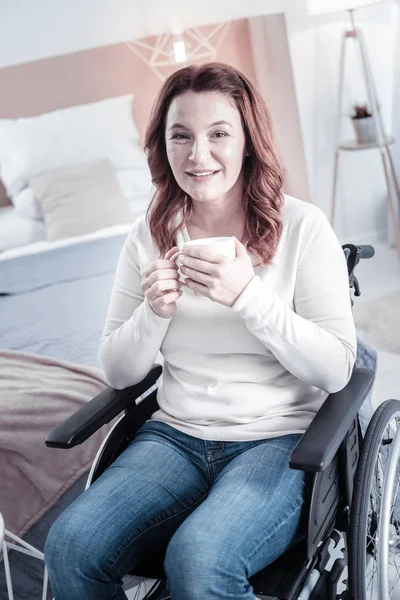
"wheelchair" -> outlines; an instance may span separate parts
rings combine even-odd
[[[343,390],[330,394],[291,454],[289,467],[303,470],[309,474],[312,486],[306,535],[295,543],[285,554],[249,579],[256,597],[272,597],[281,600],[358,600],[394,598],[395,587],[400,598],[400,503],[396,504],[400,481],[399,457],[400,451],[400,400],[384,401],[374,413],[365,434],[361,430],[358,411],[373,387],[374,371],[366,368],[354,368],[350,381]],[[45,442],[48,447],[69,448],[82,443],[99,428],[123,413],[113,426],[99,450],[88,477],[86,490],[130,443],[136,432],[157,409],[157,383],[163,368],[156,363],[141,383],[119,391],[107,388],[52,431]],[[165,550],[156,551],[153,557],[136,566],[129,574],[143,581],[155,580],[152,588],[142,597],[151,600],[170,598],[166,585],[166,577],[163,565]],[[354,270],[361,258],[371,258],[374,254],[374,247],[346,244],[343,248],[347,261],[351,301],[353,306],[352,288],[356,297],[361,294]]]

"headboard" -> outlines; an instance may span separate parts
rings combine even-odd
[[[0,89],[8,91],[0,95],[0,118],[13,118],[37,115],[61,108],[82,104],[134,92],[133,114],[142,143],[154,100],[160,87],[161,83],[151,69],[123,43],[112,45],[0,69]],[[232,21],[217,54],[216,60],[230,63],[255,80],[255,75],[247,19]],[[8,204],[4,188],[0,182],[0,206]],[[153,42],[152,37],[142,41]],[[171,68],[167,75],[173,72],[176,68]]]

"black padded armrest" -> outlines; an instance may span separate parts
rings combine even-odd
[[[47,437],[45,442],[48,447],[68,449],[82,443],[101,427],[110,421],[143,394],[156,383],[161,374],[162,370],[161,365],[154,365],[148,374],[142,381],[135,385],[122,390],[118,390],[108,387],[83,406],[66,420],[55,428]]]
[[[343,390],[329,395],[293,451],[289,460],[290,468],[313,472],[322,471],[330,464],[364,401],[372,387],[375,375],[374,370],[363,368],[355,368],[349,382]]]

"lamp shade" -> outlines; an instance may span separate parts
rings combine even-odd
[[[314,15],[338,12],[350,10],[369,5],[380,3],[385,0],[307,0],[307,11],[309,15]]]

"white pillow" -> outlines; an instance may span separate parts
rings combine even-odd
[[[121,169],[116,172],[117,179],[123,193],[128,200],[132,202],[143,200],[147,200],[150,201],[154,190],[153,189],[150,172],[148,167],[145,169]]]
[[[28,219],[36,219],[43,220],[43,215],[42,210],[38,199],[36,198],[32,189],[30,186],[24,188],[13,197],[13,205],[18,213],[22,216]]]
[[[45,219],[46,233],[47,239],[51,241],[82,235],[111,226],[131,222],[131,215],[128,203],[122,193],[117,180],[114,168],[108,159],[101,159],[96,161],[53,170],[42,174],[31,179],[30,183],[35,195],[39,199]]]
[[[13,207],[5,207],[0,209],[0,252],[10,249],[34,243],[46,239],[44,223],[25,218],[18,214]]]
[[[28,180],[44,172],[108,157],[116,169],[135,168],[143,168],[147,166],[145,154],[138,144],[139,135],[133,120],[132,111],[133,95],[125,95],[93,103],[62,109],[34,117],[14,119],[0,119],[0,174],[10,199],[14,203],[18,195],[28,184]]]
[[[128,201],[132,215],[135,215],[144,213],[152,197],[154,190],[149,169],[146,163],[146,168],[128,169],[123,169],[116,171],[117,180],[124,196]],[[43,212],[39,200],[35,195],[31,186],[27,186],[14,196],[13,203],[18,213],[29,219],[43,219]]]

